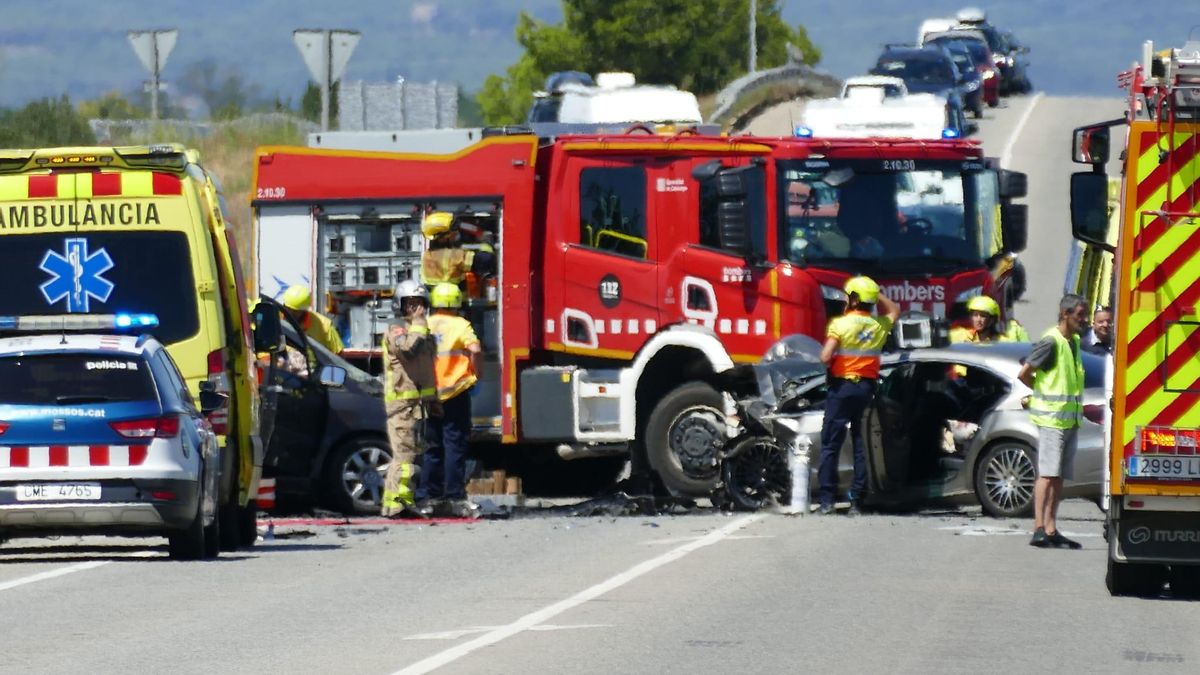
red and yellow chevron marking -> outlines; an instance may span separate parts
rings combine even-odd
[[[1118,315],[1114,376],[1112,476],[1124,477],[1124,460],[1134,453],[1137,432],[1146,426],[1195,428],[1200,426],[1200,217],[1200,126],[1177,124],[1171,130],[1152,121],[1137,121],[1130,125],[1126,164],[1126,186],[1117,285]],[[1114,494],[1121,494],[1126,486],[1115,479]],[[1173,487],[1184,490],[1188,486],[1175,483]]]
[[[51,174],[28,174],[0,175],[0,201],[21,201],[33,199],[87,199],[103,197],[145,197],[182,195],[182,177],[170,173],[147,171],[120,171],[116,172],[66,172]]]

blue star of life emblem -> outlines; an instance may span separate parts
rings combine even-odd
[[[85,313],[89,311],[91,299],[106,303],[115,285],[101,276],[115,265],[104,247],[89,254],[87,238],[69,238],[64,241],[64,254],[48,250],[38,268],[51,275],[51,279],[39,287],[48,304],[53,305],[65,299],[67,311],[71,313]]]

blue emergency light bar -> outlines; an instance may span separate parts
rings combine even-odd
[[[157,315],[146,313],[121,313],[119,314],[79,314],[0,316],[0,331],[21,333],[72,332],[93,331],[91,332],[124,331],[130,329],[139,329],[154,328],[160,324]]]
[[[942,138],[947,139],[953,139],[961,137],[958,131],[952,128],[945,128],[942,132]]]
[[[794,126],[794,136],[798,138],[812,138],[814,134],[813,130],[809,127],[801,125]]]

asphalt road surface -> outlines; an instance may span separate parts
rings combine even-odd
[[[211,562],[171,563],[151,540],[17,540],[0,549],[0,624],[5,634],[2,672],[452,673],[775,672],[1134,672],[1194,673],[1200,665],[1195,602],[1111,599],[1103,586],[1105,555],[1098,509],[1086,501],[1065,505],[1062,531],[1084,543],[1083,551],[1033,549],[1027,545],[1028,522],[990,520],[967,512],[790,518],[763,514],[580,518],[555,516],[430,525],[358,523],[344,526],[277,523],[273,540]]]
[[[0,672],[456,673],[935,672],[1199,672],[1198,603],[1164,599],[1111,599],[1103,586],[1106,552],[1098,508],[1086,501],[1065,504],[1061,530],[1085,545],[1081,551],[1031,549],[1027,544],[1030,522],[982,518],[976,509],[849,517],[726,515],[706,510],[675,516],[574,517],[543,511],[503,521],[392,524],[370,519],[343,524],[281,519],[256,547],[209,562],[170,562],[161,540],[78,538],[16,540],[0,545]],[[1032,333],[1052,322],[1069,244],[1066,204],[1070,128],[1117,114],[1119,101],[1021,96],[985,118],[981,138],[991,154],[1030,174],[1031,248],[1022,255],[1030,271],[1030,297],[1017,311]]]

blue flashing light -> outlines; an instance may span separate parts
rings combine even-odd
[[[114,324],[116,328],[152,328],[159,326],[159,321],[156,315],[152,314],[131,314],[123,313],[115,315]]]
[[[944,128],[942,132],[942,138],[947,139],[952,139],[959,138],[960,136],[959,132],[952,128]]]
[[[813,130],[809,127],[801,125],[794,126],[794,136],[800,138],[813,138]]]

